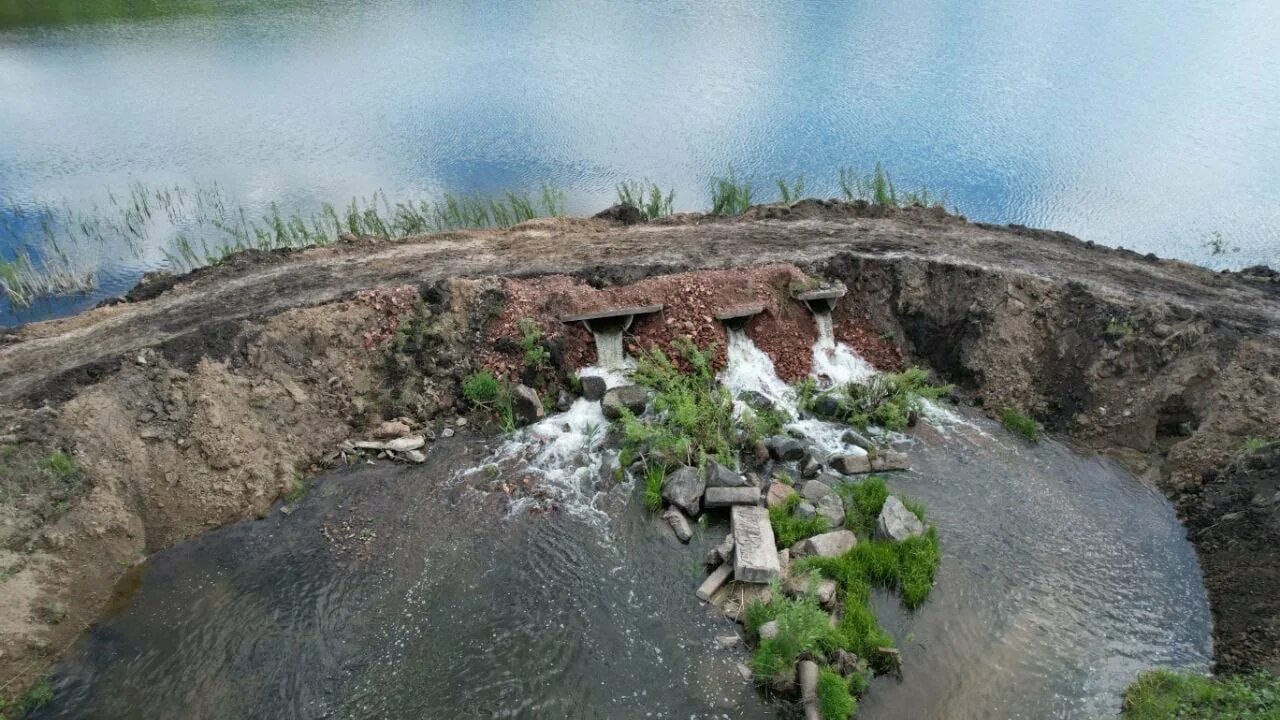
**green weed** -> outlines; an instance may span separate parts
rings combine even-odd
[[[819,671],[817,690],[817,697],[819,712],[823,720],[847,720],[853,717],[857,708],[857,701],[851,692],[849,682],[837,672],[827,667],[821,667]]]
[[[930,384],[923,369],[910,368],[902,372],[878,374],[861,383],[853,382],[819,393],[814,385],[802,385],[798,392],[802,407],[811,412],[817,412],[823,407],[818,398],[829,397],[835,401],[834,412],[823,412],[829,417],[862,429],[874,425],[893,430],[900,430],[908,426],[911,413],[917,413],[923,408],[923,399],[934,400],[950,394],[954,386]]]
[[[662,217],[671,215],[673,211],[674,190],[670,190],[664,195],[659,186],[646,180],[645,182],[629,181],[618,184],[616,188],[619,203],[632,206],[639,210],[642,220],[647,221]]]
[[[662,492],[666,478],[666,469],[661,466],[646,467],[644,487],[644,506],[651,512],[655,513],[661,510],[663,501]]]
[[[501,392],[501,385],[497,378],[488,370],[480,370],[469,375],[463,382],[462,388],[464,398],[475,405],[485,405],[491,403],[497,399]]]
[[[731,167],[727,177],[712,178],[712,214],[727,216],[738,215],[744,212],[751,206],[753,189],[751,183],[746,181],[739,182]]]
[[[789,186],[787,182],[783,177],[777,180],[781,202],[788,205],[798,200],[802,199],[805,189],[805,181],[803,176],[798,176]]]
[[[850,168],[841,168],[839,178],[840,191],[846,201],[859,200],[880,206],[889,207],[919,206],[924,207],[945,207],[948,202],[947,193],[934,194],[926,187],[900,193],[892,179],[881,163],[877,162],[874,169],[871,173],[862,174]]]
[[[885,480],[879,476],[873,475],[857,483],[841,483],[834,488],[844,502],[846,516],[845,527],[853,531],[859,539],[870,539],[874,533],[877,519],[889,494]]]
[[[1021,435],[1034,444],[1040,439],[1040,427],[1035,420],[1012,407],[1005,407],[1001,414],[1001,423],[1008,429]]]
[[[550,359],[550,352],[543,346],[541,330],[534,320],[527,318],[521,318],[517,324],[521,334],[520,342],[522,351],[523,361],[526,367],[538,369],[546,366]]]
[[[1212,678],[1192,673],[1160,669],[1141,674],[1124,692],[1121,720],[1165,720],[1186,719],[1207,720],[1274,720],[1280,716],[1280,678],[1265,671],[1247,675]]]
[[[1134,326],[1126,319],[1113,317],[1108,320],[1105,330],[1106,335],[1115,338],[1125,338],[1133,335],[1135,330]]]
[[[792,514],[795,508],[803,499],[797,494],[791,494],[783,504],[769,509],[768,513],[776,541],[780,547],[786,548],[803,539],[825,532],[829,529],[829,521],[824,517],[819,515],[808,519],[796,517]]]
[[[1249,437],[1242,443],[1241,452],[1246,455],[1255,453],[1267,448],[1280,442],[1280,440],[1257,437]]]
[[[48,679],[41,679],[22,695],[10,701],[0,700],[0,720],[19,720],[26,717],[30,712],[38,709],[50,703],[54,697],[53,689]]]

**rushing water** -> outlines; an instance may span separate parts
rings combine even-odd
[[[130,606],[90,631],[55,673],[56,700],[34,718],[125,718],[180,713],[185,718],[416,718],[421,717],[764,718],[776,716],[736,668],[746,651],[716,645],[737,627],[699,604],[692,593],[702,577],[698,558],[725,533],[723,516],[701,525],[690,547],[678,544],[662,521],[644,513],[631,485],[614,483],[598,432],[599,408],[582,401],[488,451],[479,440],[441,441],[421,466],[372,465],[327,474],[291,514],[232,525],[155,555]],[[913,472],[891,475],[891,488],[925,502],[942,538],[943,560],[933,594],[923,608],[907,614],[888,593],[874,597],[877,611],[902,648],[904,679],[878,678],[863,702],[860,719],[1090,718],[1116,711],[1120,691],[1139,671],[1159,664],[1206,669],[1211,655],[1209,611],[1193,551],[1165,498],[1105,460],[1080,455],[1051,440],[1032,446],[963,411],[935,409],[925,415],[948,420],[894,440],[912,456]],[[742,334],[731,334],[726,385],[790,401],[763,354]]]
[[[491,193],[552,182],[567,192],[570,212],[593,212],[613,202],[616,182],[648,177],[674,190],[677,209],[705,209],[710,178],[733,167],[763,201],[775,198],[775,178],[805,176],[808,194],[834,195],[841,165],[867,170],[882,159],[903,187],[929,183],[972,218],[1063,229],[1098,242],[1219,266],[1280,262],[1280,91],[1280,4],[1242,0],[925,3],[762,3],[720,2],[586,3],[564,0],[522,4],[331,0],[319,3],[167,0],[156,3],[9,3],[0,23],[0,218],[37,237],[40,229],[12,212],[38,203],[108,208],[107,191],[127,197],[129,184],[219,187],[254,219],[275,203],[306,211],[384,189],[391,198],[439,198],[443,192]],[[73,311],[128,287],[143,269],[167,264],[162,251],[175,249],[165,224],[135,252],[97,247],[100,292],[80,301],[44,305],[15,318],[0,306],[2,324]],[[100,22],[59,23],[57,14],[91,6]],[[1225,253],[1214,256],[1205,242],[1220,231]],[[22,7],[41,23],[23,23],[7,13]],[[0,254],[14,245],[0,226]],[[108,8],[148,12],[111,18]]]

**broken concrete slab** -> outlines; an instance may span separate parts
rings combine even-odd
[[[798,674],[801,691],[801,697],[805,712],[805,720],[822,720],[817,706],[818,666],[813,660],[804,660],[798,663]]]
[[[872,470],[879,472],[888,471],[906,470],[909,468],[907,455],[900,452],[886,451],[870,456],[870,463]]]
[[[725,563],[716,568],[701,584],[696,592],[697,598],[703,601],[710,601],[713,595],[724,586],[729,579],[734,570],[733,564]]]
[[[703,497],[703,507],[708,508],[717,508],[741,505],[757,505],[761,496],[759,488],[748,486],[743,487],[707,487]]]
[[[777,555],[775,538],[766,509],[756,505],[734,505],[731,512],[731,525],[735,543],[734,564],[734,576],[736,581],[754,583],[767,583],[781,574]]]

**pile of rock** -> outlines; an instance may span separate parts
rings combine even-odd
[[[415,432],[412,422],[406,418],[381,422],[372,433],[373,439],[365,440],[345,440],[339,445],[338,456],[345,465],[362,459],[381,458],[413,463],[425,462],[428,442],[435,441],[437,437],[448,438],[455,434],[455,427],[461,428],[467,424],[466,418],[460,417],[454,421],[454,427],[444,426],[438,434],[429,427]]]

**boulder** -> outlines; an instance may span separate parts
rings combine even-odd
[[[801,519],[811,519],[817,515],[817,507],[813,504],[807,501],[802,501],[793,508],[792,513],[793,516]]]
[[[844,523],[846,514],[842,500],[837,495],[833,494],[821,498],[816,505],[816,511],[818,515],[827,519],[829,527],[836,528],[842,527]]]
[[[853,532],[846,530],[839,530],[820,534],[798,542],[789,549],[793,558],[812,555],[827,557],[833,557],[842,555],[856,545],[857,540]]]
[[[734,558],[734,580],[751,583],[767,583],[781,574],[776,548],[776,542],[766,509],[755,505],[734,505],[731,511],[731,524],[735,547]]]
[[[824,483],[818,480],[810,480],[802,486],[800,492],[803,497],[811,502],[816,503],[824,497],[832,496],[835,494],[831,487]]]
[[[838,472],[845,475],[862,474],[872,472],[872,467],[868,455],[849,454],[833,456],[829,462],[830,466]]]
[[[771,620],[761,625],[758,630],[758,633],[761,639],[766,639],[775,638],[778,634],[779,630],[777,620]]]
[[[800,465],[800,471],[801,477],[808,479],[817,477],[822,469],[822,463],[810,456],[805,458]]]
[[[907,456],[903,453],[890,451],[886,451],[870,456],[870,461],[871,469],[875,471],[886,471],[905,470],[909,468]]]
[[[832,394],[822,394],[815,398],[811,406],[811,411],[816,415],[820,417],[828,418],[836,416],[840,410],[840,404],[838,399]]]
[[[868,438],[856,430],[850,429],[844,432],[841,438],[842,442],[859,447],[865,450],[869,453],[876,449],[876,445]]]
[[[766,443],[772,458],[783,461],[800,461],[805,455],[805,445],[797,439],[785,436],[777,435],[769,438]]]
[[[607,385],[606,381],[603,377],[587,375],[580,378],[583,398],[590,401],[601,401],[607,390]]]
[[[526,385],[520,384],[515,387],[512,394],[512,410],[516,424],[521,426],[531,424],[543,418],[545,413],[541,400],[537,392]]]
[[[708,460],[704,466],[704,473],[705,483],[708,488],[717,487],[740,487],[748,484],[745,478],[740,474],[722,465],[714,460]]]
[[[689,542],[693,534],[692,528],[688,519],[680,510],[673,506],[671,506],[663,513],[663,517],[667,520],[676,536],[681,542],[685,543]]]
[[[719,508],[740,505],[758,505],[760,498],[760,488],[749,486],[741,487],[707,487],[703,497],[703,507],[708,508]]]
[[[875,538],[899,541],[924,534],[925,529],[923,522],[903,504],[897,496],[890,495],[886,500],[878,517],[875,534]]]
[[[678,507],[690,516],[697,516],[701,510],[701,499],[705,489],[704,481],[698,471],[692,467],[684,466],[668,475],[663,486],[662,495],[667,502]]]
[[[571,394],[567,391],[561,388],[557,393],[556,408],[562,412],[569,410],[574,400]]]
[[[703,582],[696,591],[697,598],[704,601],[710,601],[712,596],[728,581],[734,569],[732,564],[725,563],[715,569]]]
[[[737,399],[749,407],[755,410],[772,410],[775,406],[774,402],[762,393],[754,390],[745,390],[737,396]]]
[[[766,504],[770,507],[778,507],[784,505],[790,496],[794,495],[795,491],[792,487],[781,482],[772,482],[769,486],[766,495]]]
[[[608,419],[615,420],[621,417],[624,409],[629,411],[634,415],[639,415],[644,412],[648,398],[648,392],[643,386],[635,385],[611,388],[604,393],[601,401],[603,413]]]

